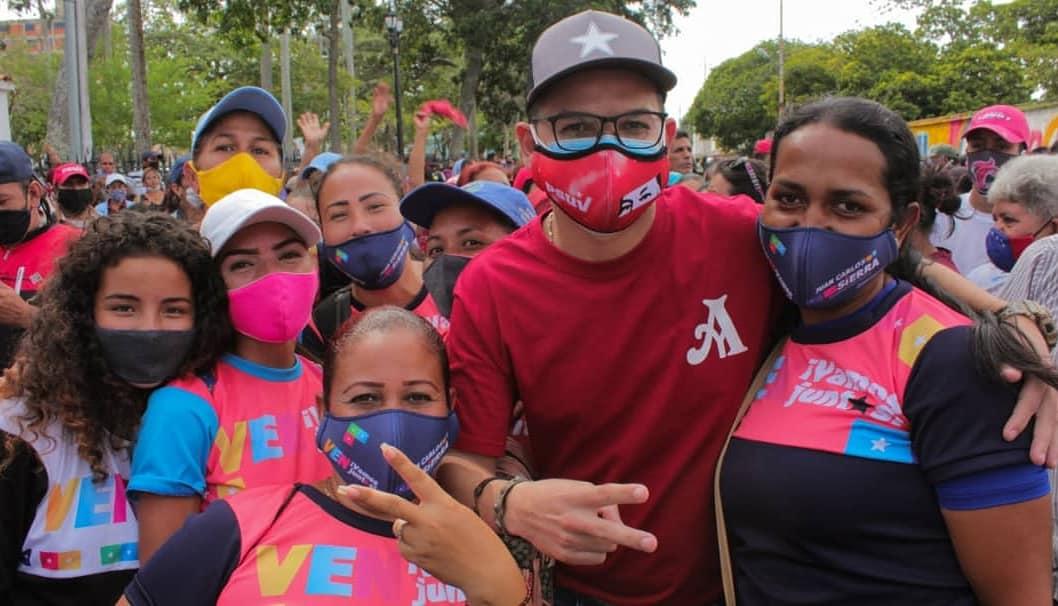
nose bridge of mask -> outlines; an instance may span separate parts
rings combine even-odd
[[[564,140],[561,146],[556,142],[544,145],[534,133],[534,138],[539,148],[555,157],[560,158],[578,156],[609,149],[615,150],[627,156],[638,159],[646,159],[656,157],[664,148],[663,140],[648,147],[640,148],[630,148],[613,134],[605,133],[596,141],[596,137],[586,137]]]

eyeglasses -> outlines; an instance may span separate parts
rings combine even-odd
[[[582,152],[596,147],[603,138],[606,123],[612,123],[617,143],[625,149],[636,151],[651,151],[661,143],[667,114],[662,112],[642,111],[633,111],[610,117],[578,112],[566,112],[547,117],[530,120],[536,141],[545,147],[555,146],[560,151],[570,153]],[[542,122],[548,123],[550,130],[544,129],[545,137],[541,137],[536,125]]]

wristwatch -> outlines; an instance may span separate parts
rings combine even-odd
[[[1048,347],[1053,349],[1058,342],[1058,329],[1053,316],[1048,309],[1032,300],[1024,300],[1009,304],[998,312],[998,316],[1001,321],[1016,316],[1024,316],[1032,320],[1040,331]]]

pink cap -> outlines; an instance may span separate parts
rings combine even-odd
[[[754,146],[753,150],[755,154],[759,154],[766,155],[771,153],[772,147],[772,139],[761,139],[756,142]]]
[[[974,114],[966,130],[964,137],[974,130],[979,129],[988,129],[1010,143],[1028,143],[1030,132],[1025,114],[1018,108],[1007,105],[994,105],[982,109]]]
[[[56,167],[53,172],[53,184],[57,186],[62,186],[71,176],[81,176],[87,180],[90,180],[88,172],[82,165],[74,163],[66,163]]]

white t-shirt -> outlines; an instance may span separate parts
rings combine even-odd
[[[955,219],[939,212],[931,233],[930,240],[933,245],[951,250],[953,260],[960,273],[967,275],[977,267],[990,263],[986,251],[986,239],[988,231],[994,226],[994,218],[989,214],[978,211],[969,202],[970,193],[960,195],[961,205]],[[955,227],[951,232],[951,226],[954,219]]]
[[[1000,269],[990,262],[988,262],[975,268],[965,276],[967,279],[979,287],[994,295],[998,295],[1005,285],[1011,274]]]

